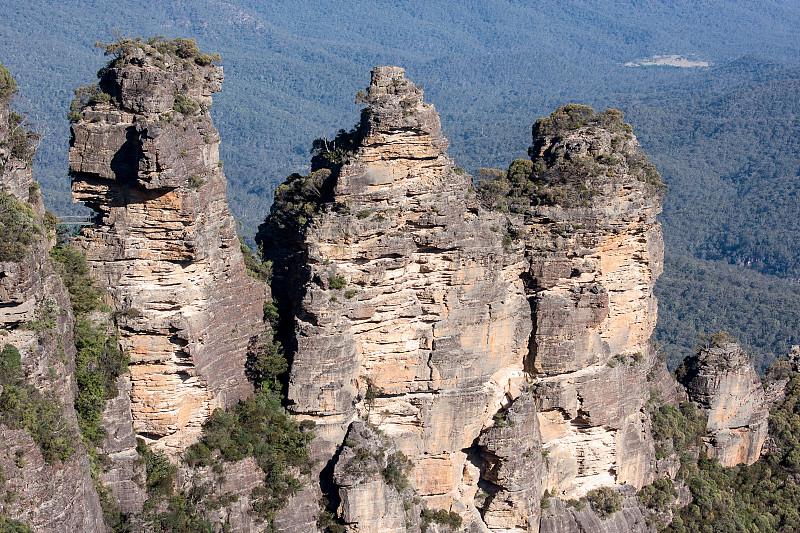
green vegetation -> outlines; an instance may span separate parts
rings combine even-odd
[[[0,104],[4,104],[11,100],[12,97],[16,94],[18,89],[16,81],[13,77],[8,69],[0,61]]]
[[[152,496],[171,496],[174,492],[175,478],[177,469],[162,452],[153,452],[142,439],[137,439],[137,444],[136,449],[145,465],[146,477],[145,484],[148,494]]]
[[[387,457],[387,466],[382,469],[381,473],[385,481],[399,492],[401,492],[410,485],[407,475],[414,466],[412,461],[406,457],[403,452],[397,451]]]
[[[667,510],[677,497],[678,493],[672,480],[668,478],[658,478],[653,483],[642,488],[637,495],[640,503],[649,509],[658,512]]]
[[[673,369],[687,356],[693,353],[699,336],[721,330],[729,331],[753,357],[756,369],[762,372],[780,357],[788,353],[792,345],[800,344],[800,286],[795,282],[761,274],[715,261],[700,260],[667,253],[664,271],[655,288],[659,306],[659,318],[654,337],[658,342],[662,353],[666,355],[668,366]]]
[[[168,40],[164,36],[160,35],[144,40],[140,37],[134,39],[126,38],[113,43],[96,43],[97,47],[103,49],[106,55],[112,55],[119,59],[125,60],[135,48],[143,50],[149,56],[154,56],[159,62],[164,58],[158,56],[170,55],[185,60],[192,60],[198,65],[203,66],[218,64],[221,58],[219,54],[210,55],[201,53],[194,39],[177,38]]]
[[[12,429],[26,429],[39,448],[48,465],[58,461],[66,461],[74,452],[77,439],[64,417],[64,409],[51,393],[41,393],[25,379],[22,370],[19,350],[13,345],[5,344],[0,354],[0,383],[3,389],[0,398],[0,422]]]
[[[435,511],[424,509],[421,513],[421,531],[425,533],[432,522],[449,527],[452,531],[456,531],[461,527],[463,519],[459,514],[453,511],[448,511],[443,509]]]
[[[88,106],[92,104],[110,102],[111,96],[103,91],[96,83],[90,85],[81,87],[75,90],[75,99],[70,103],[70,107],[67,116],[70,122],[78,122],[81,118],[81,111]]]
[[[184,115],[189,116],[195,115],[200,109],[200,104],[189,97],[182,94],[176,93],[173,108],[176,111]]]
[[[345,277],[341,275],[334,274],[329,277],[329,288],[332,290],[338,290],[342,289],[348,285],[347,281]]]
[[[287,470],[292,467],[306,469],[310,466],[307,446],[313,437],[311,433],[303,430],[299,424],[289,417],[281,405],[280,396],[266,387],[227,411],[217,409],[203,426],[203,438],[186,451],[185,460],[189,465],[213,465],[218,460],[213,453],[216,449],[223,461],[237,461],[252,455],[266,475],[265,486],[252,494],[257,499],[253,507],[264,520],[271,521],[288,500],[301,486],[301,482]]]
[[[304,176],[296,173],[289,176],[286,181],[275,190],[275,197],[267,220],[260,230],[271,224],[276,226],[280,230],[290,229],[294,231],[300,231],[308,225],[329,195],[333,185],[333,176],[330,169],[323,168]]]
[[[592,508],[601,518],[605,518],[622,509],[623,496],[609,487],[603,487],[593,490],[588,493],[586,497]]]
[[[2,162],[1,170],[10,159],[15,159],[24,162],[29,165],[33,164],[34,158],[36,151],[37,145],[40,140],[40,135],[33,130],[33,126],[30,122],[26,121],[26,117],[16,111],[13,110],[8,113],[8,137],[4,143],[4,148],[8,149],[8,154]]]
[[[100,423],[106,400],[117,396],[116,378],[127,371],[128,357],[120,348],[115,334],[111,333],[112,326],[103,322],[98,323],[88,315],[101,305],[100,293],[89,273],[85,258],[80,251],[66,244],[60,244],[51,249],[51,256],[69,292],[75,316],[76,374],[78,393],[75,403],[75,407],[81,432],[85,440],[93,446],[99,445],[106,435]]]
[[[266,475],[265,485],[253,491],[253,509],[265,522],[271,522],[279,510],[285,506],[288,500],[302,485],[296,474],[307,475],[310,464],[308,445],[314,437],[310,430],[313,424],[299,424],[290,417],[282,406],[281,379],[289,368],[281,344],[272,334],[273,328],[277,326],[277,310],[273,302],[266,302],[264,310],[265,319],[273,325],[260,336],[257,354],[246,362],[246,374],[257,390],[253,395],[226,410],[216,409],[203,426],[203,435],[200,441],[188,448],[184,455],[184,461],[191,466],[209,465],[222,471],[221,461],[238,461],[251,455]]]
[[[5,516],[0,516],[0,533],[33,533],[32,529],[27,525],[19,521],[12,519],[8,518]]]
[[[584,126],[597,126],[605,129],[612,133],[624,132],[628,133],[632,130],[630,125],[623,122],[623,114],[615,109],[610,109],[598,114],[591,107],[577,104],[568,104],[560,107],[548,117],[536,120],[533,127],[533,136],[560,136]]]
[[[0,190],[0,262],[18,262],[23,260],[30,245],[43,233],[37,222],[36,217],[31,207],[19,201],[10,193]]]
[[[272,264],[268,261],[263,261],[259,258],[264,254],[259,253],[259,256],[254,255],[249,247],[242,243],[241,242],[240,246],[247,272],[250,276],[263,282],[270,283],[272,275]]]
[[[594,128],[602,128],[609,132],[632,138],[629,134],[631,127],[623,122],[623,114],[617,110],[611,109],[598,113],[588,106],[570,104],[559,108],[548,117],[537,120],[533,127],[534,144],[530,149],[531,160],[515,159],[506,172],[494,169],[480,169],[477,183],[479,196],[487,206],[503,212],[526,213],[532,206],[547,205],[560,205],[566,207],[589,206],[597,192],[596,187],[605,180],[604,176],[614,176],[619,172],[626,172],[648,184],[648,189],[652,194],[661,195],[666,189],[654,167],[641,151],[625,151],[601,155],[595,158],[590,155],[575,157],[557,146],[563,137],[574,130],[584,127],[590,136],[595,134]],[[619,148],[620,144],[612,142],[612,149]]]
[[[678,408],[668,404],[660,404],[656,396],[652,396],[650,403],[652,424],[651,432],[656,443],[656,457],[660,459],[666,457],[675,451],[682,461],[687,458],[692,447],[699,448],[706,430],[706,420],[697,410],[694,402],[685,402]]]

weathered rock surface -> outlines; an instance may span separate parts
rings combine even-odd
[[[35,532],[104,532],[101,507],[89,473],[89,462],[81,446],[73,404],[76,392],[74,373],[75,349],[72,341],[74,324],[67,292],[49,261],[48,252],[52,244],[43,221],[44,207],[28,161],[18,157],[8,144],[10,134],[8,101],[0,100],[0,185],[4,195],[11,194],[30,212],[39,231],[27,246],[20,261],[0,262],[0,346],[12,345],[19,350],[24,378],[62,410],[61,435],[72,439],[75,449],[67,460],[46,462],[38,445],[25,428],[13,429],[0,424],[0,460],[4,481],[0,487],[0,514],[27,524]]]
[[[130,409],[135,433],[173,456],[197,438],[202,423],[214,408],[228,406],[251,392],[245,376],[244,365],[248,350],[261,329],[265,289],[246,274],[234,223],[227,206],[224,177],[219,159],[219,137],[208,113],[212,93],[218,91],[223,77],[221,67],[197,61],[190,55],[163,51],[144,43],[130,43],[100,74],[101,95],[84,107],[73,127],[69,158],[74,198],[96,211],[96,225],[83,230],[74,243],[84,250],[93,273],[106,287],[105,299],[116,313],[122,347],[130,354]]]
[[[767,436],[769,414],[763,387],[750,358],[736,342],[719,342],[703,347],[698,354],[684,362],[686,374],[685,381],[689,397],[708,418],[707,429],[706,450],[710,457],[714,457],[725,467],[744,463],[751,464],[759,458]]]
[[[586,504],[579,510],[573,506],[568,506],[561,500],[557,498],[551,498],[549,507],[543,511],[540,533],[647,533],[653,530],[647,525],[648,511],[638,501],[633,488],[629,486],[616,489],[624,495],[622,509],[604,518],[592,509],[591,505]]]
[[[316,455],[325,463],[340,446],[352,421],[367,416],[415,466],[409,476],[411,485],[432,509],[453,509],[479,518],[474,499],[480,474],[467,460],[482,432],[494,424],[493,415],[520,395],[531,325],[529,308],[520,276],[526,268],[521,254],[507,252],[494,228],[500,216],[483,211],[470,191],[470,177],[453,167],[434,107],[422,101],[422,90],[405,78],[403,68],[378,66],[374,71],[359,129],[337,139],[338,147],[349,147],[346,154],[329,143],[306,178],[296,176],[279,190],[271,215],[259,233],[268,257],[275,260],[277,295],[293,313],[292,335],[295,343],[288,394],[294,414],[317,421]],[[342,499],[341,513],[355,517],[352,507],[364,487],[354,485]],[[371,525],[369,531],[405,531],[399,518],[396,525]],[[299,225],[288,210],[298,205],[309,222]],[[293,204],[282,200],[281,194],[296,194]]]
[[[654,449],[644,405],[649,396],[648,375],[656,357],[649,340],[658,314],[652,288],[662,269],[663,247],[661,228],[655,217],[661,211],[658,176],[638,149],[638,143],[618,112],[608,111],[598,114],[583,106],[568,106],[535,124],[529,182],[536,192],[524,212],[526,255],[530,262],[529,272],[534,324],[531,369],[538,378],[536,386],[543,446],[547,452],[545,489],[567,498],[578,498],[596,487],[626,483],[638,488],[652,480]]]

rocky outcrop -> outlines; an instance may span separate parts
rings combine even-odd
[[[524,365],[531,326],[529,309],[520,275],[526,270],[522,255],[503,248],[499,215],[484,212],[470,191],[470,177],[453,166],[434,107],[422,101],[422,90],[405,78],[403,68],[375,67],[368,93],[360,94],[366,104],[358,130],[340,133],[335,141],[320,141],[310,176],[294,176],[278,190],[272,212],[258,235],[268,258],[275,261],[276,295],[291,314],[288,344],[293,351],[288,393],[292,413],[317,422],[316,457],[335,462],[344,516],[355,516],[349,506],[364,491],[361,485],[346,484],[338,451],[352,422],[365,417],[414,463],[409,483],[431,509],[449,509],[482,523],[475,499],[482,468],[470,460],[485,448],[503,459],[510,449],[492,440],[481,446],[481,433],[496,424],[493,415],[519,397],[525,380]],[[515,484],[523,474],[514,467],[497,478],[499,485],[510,479],[504,498],[538,499]],[[399,517],[396,526],[378,525],[359,531],[406,531]],[[539,440],[532,433],[523,440]]]
[[[689,397],[707,417],[706,451],[710,457],[716,458],[722,466],[734,466],[740,464],[752,464],[759,458],[767,437],[769,413],[763,387],[750,358],[735,341],[717,340],[712,337],[711,341],[701,348],[696,356],[686,360],[679,372],[686,386]]]
[[[578,506],[565,504],[562,500],[555,498],[550,499],[547,509],[543,511],[540,533],[648,533],[654,530],[648,525],[648,511],[639,502],[632,487],[624,486],[617,489],[623,496],[621,509],[608,516],[594,510],[591,505],[583,501]]]
[[[9,115],[10,93],[5,94],[0,86],[0,214],[3,218],[2,257],[0,261],[0,346],[4,349],[2,378],[6,387],[1,388],[0,461],[3,481],[0,485],[0,515],[26,523],[35,532],[104,532],[101,507],[90,476],[88,459],[81,446],[73,403],[76,395],[75,370],[75,347],[72,341],[74,325],[68,293],[49,261],[48,255],[52,242],[44,220],[44,207],[26,154],[33,155],[33,147],[29,143],[35,136],[16,118]],[[34,440],[31,425],[55,422],[52,437],[60,439],[59,456],[44,455],[42,450],[51,443]],[[13,346],[19,353],[21,382],[10,376],[6,350]],[[16,419],[13,414],[21,403],[27,404],[29,423]],[[52,413],[47,420],[36,419],[46,407]],[[0,81],[6,81],[7,70],[0,64]],[[39,410],[31,407],[33,401],[38,402]]]
[[[524,227],[512,229],[523,237],[530,278],[528,287],[532,302],[534,327],[529,370],[535,374],[543,447],[547,453],[545,489],[567,498],[579,497],[600,486],[626,484],[639,488],[653,479],[654,449],[644,405],[649,396],[655,353],[649,340],[658,317],[653,287],[663,265],[663,239],[656,216],[660,211],[661,185],[656,172],[645,159],[621,114],[613,110],[597,113],[583,106],[569,105],[534,124],[530,162],[514,162],[507,180],[517,179],[525,190],[524,205],[509,204],[524,217]]]
[[[265,288],[246,274],[234,223],[227,206],[224,177],[219,159],[219,137],[208,112],[212,93],[220,90],[223,73],[210,56],[201,55],[191,40],[122,41],[108,50],[117,56],[100,73],[99,88],[86,89],[75,113],[69,156],[74,199],[95,210],[95,226],[84,229],[74,241],[86,254],[91,270],[106,288],[104,297],[116,315],[121,346],[130,354],[130,413],[136,434],[171,454],[177,453],[197,438],[201,425],[214,408],[229,406],[252,391],[244,372],[246,354],[261,330]]]

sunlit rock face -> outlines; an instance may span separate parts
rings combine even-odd
[[[183,52],[158,50],[158,44],[133,43],[117,53],[118,57],[100,72],[101,95],[89,101],[73,125],[69,156],[73,198],[96,211],[96,225],[83,230],[74,242],[84,250],[94,275],[106,286],[105,298],[116,314],[121,344],[130,354],[130,412],[135,433],[173,455],[198,438],[201,425],[214,408],[232,405],[252,390],[243,373],[247,352],[262,327],[264,289],[246,274],[234,221],[229,212],[225,192],[226,182],[219,159],[219,137],[208,112],[212,94],[221,89],[222,68]]]
[[[483,524],[474,501],[479,482],[489,466],[482,454],[491,452],[497,465],[513,452],[506,435],[483,442],[482,432],[495,425],[494,414],[512,404],[522,393],[531,327],[530,310],[521,277],[526,268],[522,254],[503,247],[500,215],[482,210],[471,188],[471,178],[453,165],[435,108],[423,102],[421,89],[405,78],[403,68],[375,67],[359,128],[327,144],[307,177],[296,176],[280,188],[272,212],[258,236],[275,264],[276,281],[293,314],[292,334],[295,343],[288,394],[293,414],[317,421],[316,454],[327,461],[341,445],[351,424],[365,416],[415,465],[409,474],[410,484],[432,509],[452,509]],[[340,486],[344,517],[367,531],[396,531],[375,525],[366,507],[359,511],[365,488],[349,482]],[[539,481],[533,464],[525,482],[531,489],[505,487],[506,479],[522,480],[522,470],[498,474],[496,492],[524,493],[538,507]],[[292,205],[302,205],[310,219],[289,238],[285,235],[292,221],[286,219],[288,191],[296,191]],[[527,509],[509,509],[498,501],[489,514],[505,513],[507,524],[527,523]],[[519,439],[539,442],[535,424]],[[337,479],[349,479],[337,463]],[[380,505],[391,506],[397,502],[387,496]],[[334,150],[347,145],[346,155]]]
[[[581,497],[596,487],[626,483],[638,488],[652,480],[654,449],[644,408],[651,384],[654,353],[649,340],[656,323],[657,311],[653,287],[663,265],[663,242],[661,228],[656,218],[661,208],[660,180],[638,149],[638,143],[617,111],[598,113],[582,106],[567,106],[534,124],[530,171],[533,200],[524,215],[526,255],[529,261],[529,292],[532,301],[534,328],[531,346],[531,372],[537,376],[536,390],[543,444],[547,452],[545,489],[567,498]]]
[[[688,359],[684,364],[686,386],[689,397],[707,417],[707,428],[708,436],[705,440],[708,456],[715,458],[725,467],[753,463],[760,457],[768,432],[768,420],[769,412],[765,397],[765,392],[751,359],[736,342],[720,342],[702,348],[696,356]]]

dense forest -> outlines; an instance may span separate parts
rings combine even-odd
[[[482,167],[506,168],[511,161],[526,154],[532,122],[568,101],[621,109],[669,187],[662,216],[668,252],[666,272],[658,286],[661,308],[657,337],[673,363],[692,351],[697,335],[726,329],[748,347],[762,368],[797,341],[798,312],[792,302],[800,272],[795,243],[800,241],[797,204],[800,157],[797,132],[800,113],[800,10],[795,0],[775,0],[755,5],[739,0],[702,4],[693,2],[575,1],[525,3],[509,0],[478,6],[449,2],[423,4],[401,1],[383,7],[367,1],[263,3],[254,0],[154,2],[81,0],[75,4],[45,0],[32,4],[13,0],[5,9],[0,29],[0,60],[14,72],[21,89],[17,104],[42,135],[35,169],[48,208],[58,214],[73,213],[66,170],[68,127],[66,115],[75,88],[91,83],[106,59],[93,43],[128,36],[158,35],[194,37],[205,52],[220,52],[227,79],[212,112],[220,132],[231,207],[248,244],[267,212],[276,186],[292,172],[305,173],[312,140],[351,126],[359,116],[354,94],[368,83],[368,69],[377,64],[401,64],[436,106],[451,144],[450,153],[473,176]],[[677,54],[711,63],[710,68],[630,67],[624,63],[661,54]]]

